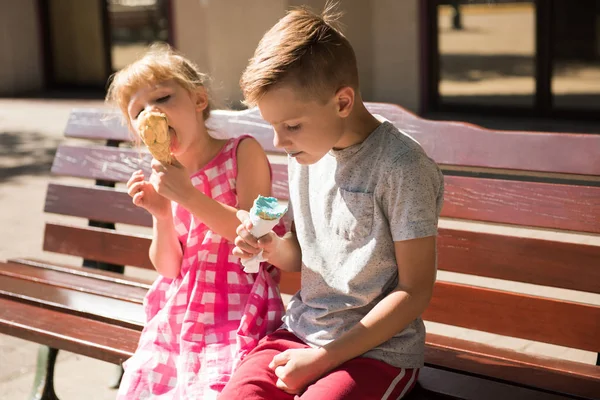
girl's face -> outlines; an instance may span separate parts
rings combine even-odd
[[[138,117],[143,110],[160,112],[166,114],[172,139],[171,151],[176,157],[180,156],[192,147],[200,137],[200,131],[205,130],[202,112],[208,105],[208,101],[205,91],[201,88],[194,92],[189,92],[173,80],[141,87],[131,98],[128,105],[128,117],[132,126],[137,132],[138,126]]]

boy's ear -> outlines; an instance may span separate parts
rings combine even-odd
[[[355,99],[355,92],[353,88],[349,86],[344,86],[337,91],[336,94],[337,111],[339,116],[343,118],[347,117],[352,111]]]
[[[194,96],[193,98],[195,106],[197,112],[201,112],[208,107],[208,96],[206,91],[204,87],[200,87],[195,90],[193,94]]]

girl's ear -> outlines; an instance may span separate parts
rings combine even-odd
[[[196,111],[202,113],[208,106],[208,96],[205,88],[204,87],[200,87],[195,90],[193,94],[193,98],[195,106]]]

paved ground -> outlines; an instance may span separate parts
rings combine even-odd
[[[45,189],[50,177],[49,170],[57,144],[64,140],[62,134],[71,108],[75,106],[101,106],[100,100],[69,101],[65,100],[24,100],[0,99],[0,259],[18,256],[36,256],[56,261],[70,262],[77,266],[80,260],[41,252],[44,219],[43,208]],[[56,373],[56,384],[57,392],[62,400],[89,398],[101,400],[114,398],[115,391],[107,387],[115,370],[115,366],[73,354],[62,352],[59,356]],[[36,344],[0,335],[0,400],[27,400],[35,374]],[[571,350],[559,347],[506,338],[500,336],[449,328],[436,324],[429,324],[428,328],[434,332],[473,339],[530,352],[562,357],[591,363],[595,361],[595,354]],[[440,278],[444,279],[579,301],[600,304],[600,296],[575,294],[571,292],[525,285],[518,285],[490,279],[467,280],[459,274],[440,273]],[[517,235],[540,237],[552,237],[559,240],[581,242],[600,245],[600,236],[562,235],[546,231],[518,230],[494,225],[462,224],[465,228],[495,232],[501,231]],[[452,221],[441,221],[442,226],[456,226],[460,222]]]
[[[43,208],[45,189],[49,179],[49,170],[57,144],[63,140],[62,133],[72,106],[100,105],[101,101],[53,101],[0,99],[0,259],[18,256],[43,256],[58,261],[73,261],[66,257],[60,257],[42,252]],[[116,367],[110,364],[69,353],[64,352],[59,354],[56,374],[56,388],[62,400],[90,398],[101,400],[115,399],[115,391],[108,388],[108,383]],[[35,364],[38,345],[0,334],[0,400],[24,400],[28,398],[35,373]]]

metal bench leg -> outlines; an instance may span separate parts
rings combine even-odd
[[[109,387],[113,389],[118,389],[120,385],[124,373],[124,369],[121,365],[117,365],[115,370],[114,373],[113,380],[110,384]]]
[[[30,396],[31,400],[59,400],[54,390],[54,369],[58,351],[59,350],[45,346],[40,346],[38,352],[36,374],[31,394]]]

